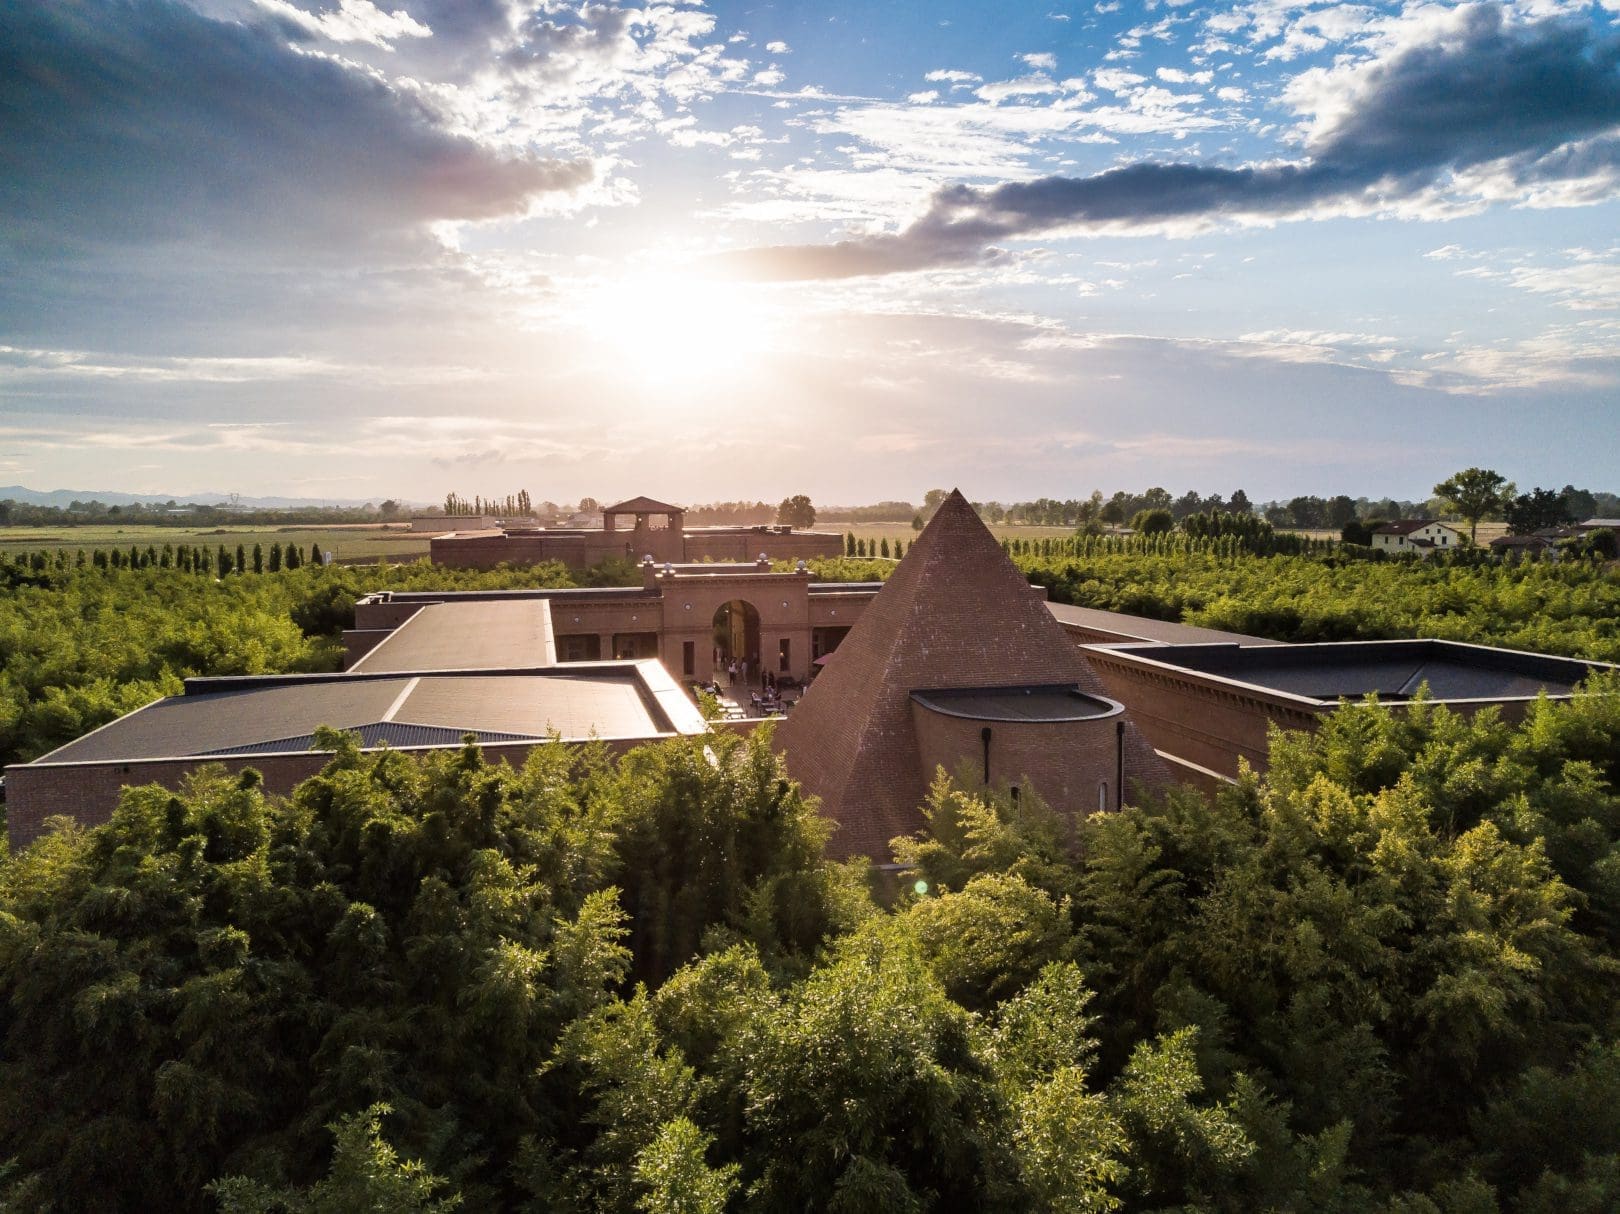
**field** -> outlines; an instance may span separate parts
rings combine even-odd
[[[897,539],[904,540],[908,546],[917,534],[907,522],[847,524],[817,521],[815,529],[845,533],[853,531],[857,538],[875,542],[886,538],[892,543]],[[1003,524],[989,524],[989,528],[997,539],[1031,539],[1066,538],[1075,535],[1074,527]],[[1500,521],[1482,521],[1478,527],[1478,543],[1482,546],[1507,533],[1507,523]],[[1278,528],[1279,533],[1291,533],[1321,540],[1339,540],[1340,532],[1336,529],[1314,529]],[[1466,536],[1468,530],[1467,523],[1454,522],[1448,524]]]
[[[908,522],[844,524],[818,521],[814,529],[820,531],[835,531],[841,534],[854,533],[857,538],[873,542],[903,540],[908,547],[918,534]],[[1036,539],[1072,537],[1075,533],[1074,527],[1023,525],[988,524],[990,530],[997,540],[1012,538]]]
[[[408,560],[428,556],[428,535],[412,534],[405,525],[355,525],[303,526],[179,527],[142,525],[92,525],[73,527],[16,527],[0,530],[0,556],[39,551],[122,548],[154,546],[161,549],[164,544],[234,549],[237,545],[293,545],[306,552],[316,543],[341,563],[368,563],[383,557]]]

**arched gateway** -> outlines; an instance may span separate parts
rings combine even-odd
[[[760,669],[760,614],[752,603],[740,598],[730,600],[720,605],[713,616],[713,630],[714,644],[719,656],[719,665],[723,667],[733,659],[740,662],[747,660],[751,675]]]

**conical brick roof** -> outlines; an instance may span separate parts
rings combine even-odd
[[[889,840],[923,826],[920,808],[931,772],[922,770],[909,693],[918,689],[1070,684],[1091,695],[1104,695],[1102,681],[959,491],[952,491],[775,736],[791,776],[822,801],[822,810],[840,824],[828,851],[837,856],[865,855],[881,861],[889,858]],[[1133,726],[1127,733],[1128,772],[1156,781],[1162,770],[1156,755]]]

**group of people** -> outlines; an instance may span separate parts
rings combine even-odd
[[[767,670],[759,673],[760,692],[753,692],[751,677],[755,669],[748,658],[727,658],[716,648],[713,682],[701,688],[717,696],[721,694],[720,678],[723,673],[734,696],[739,685],[750,689],[750,705],[757,710],[772,713],[783,711],[786,707],[776,673]]]

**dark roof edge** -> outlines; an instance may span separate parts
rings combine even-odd
[[[584,674],[621,674],[631,678],[640,675],[638,660],[605,660],[576,662],[547,666],[433,669],[393,671],[347,671],[310,673],[221,676],[195,676],[184,680],[185,695],[204,695],[282,686],[310,686],[328,683],[350,684],[365,681],[407,680],[413,678],[500,677],[516,676],[575,677]]]
[[[1124,704],[1110,698],[1082,691],[1075,683],[915,689],[908,694],[913,702],[941,715],[973,720],[1028,724],[1047,724],[1104,719],[1124,713]],[[998,695],[1015,694],[1019,692],[1054,699],[1061,697],[1080,700],[1100,710],[1037,718],[959,711],[947,706],[951,700]]]

